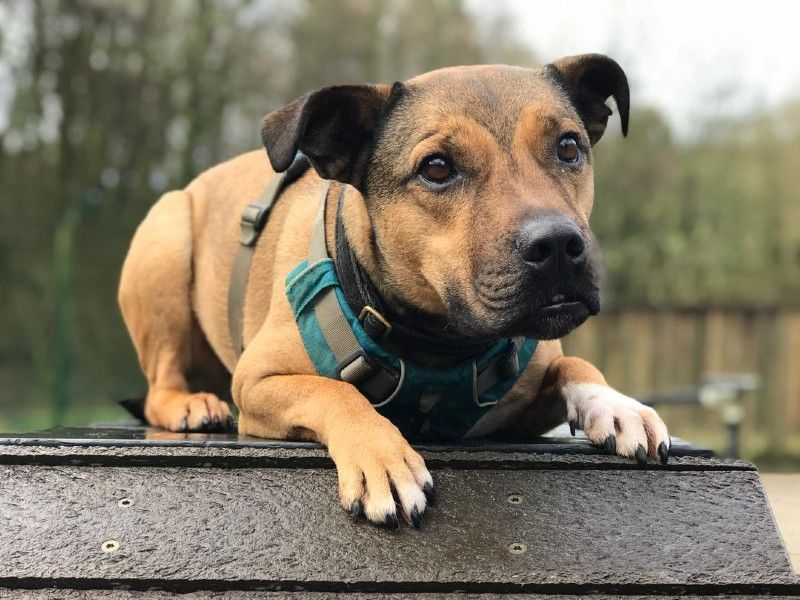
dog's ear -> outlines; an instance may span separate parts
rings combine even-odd
[[[308,93],[289,104],[265,116],[262,122],[262,139],[272,166],[277,173],[289,168],[298,150],[307,156],[312,165],[321,177],[358,185],[378,123],[387,109],[393,87],[388,85],[342,85],[329,87]]]
[[[623,135],[627,135],[629,114],[630,93],[627,78],[619,64],[607,56],[599,54],[585,54],[561,58],[550,65],[556,72],[583,121],[592,145],[601,138],[606,128],[608,118],[613,112],[604,102],[612,95],[619,111]]]

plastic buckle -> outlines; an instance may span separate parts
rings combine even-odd
[[[269,212],[269,208],[264,207],[256,203],[247,205],[242,213],[241,224],[240,243],[245,246],[252,246],[257,240],[266,223]]]
[[[336,369],[337,377],[341,380],[354,385],[370,402],[376,408],[386,405],[395,398],[403,384],[405,376],[405,366],[401,359],[400,364],[400,370],[399,374],[380,361],[367,356],[362,348],[353,353],[337,364]]]
[[[386,338],[392,330],[392,326],[384,316],[371,306],[365,305],[361,311],[358,318],[359,321],[367,332],[373,339],[382,340]],[[382,332],[375,332],[376,324],[382,328]],[[366,320],[370,317],[372,317],[370,324],[366,324]]]
[[[360,383],[372,376],[378,371],[379,367],[371,358],[367,356],[362,347],[337,364],[336,369],[337,377],[342,380],[357,386]]]

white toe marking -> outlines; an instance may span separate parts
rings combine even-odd
[[[643,404],[605,385],[589,383],[579,383],[575,384],[569,384],[560,389],[567,406],[568,420],[577,421],[582,425],[582,418],[599,402],[618,412],[614,409],[630,409],[638,411],[644,408]]]
[[[420,488],[415,485],[407,484],[401,484],[396,487],[399,498],[404,508],[409,511],[415,507],[420,514],[425,510],[426,504],[426,497]]]
[[[377,501],[368,497],[364,504],[364,515],[371,521],[381,523],[385,521],[387,515],[392,514],[396,514],[395,502],[391,496],[389,498]]]
[[[636,400],[625,395],[606,385],[590,383],[574,383],[562,387],[561,392],[566,404],[568,421],[576,422],[596,443],[602,442],[601,437],[610,434],[616,434],[618,452],[625,454],[632,454],[639,443],[647,446],[646,431],[643,426],[646,421],[658,440],[663,438],[669,445],[669,435],[666,427],[656,412]],[[617,419],[622,428],[621,433],[615,433],[612,419]]]

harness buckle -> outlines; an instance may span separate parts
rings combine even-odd
[[[257,203],[251,203],[243,209],[241,220],[240,244],[244,246],[252,246],[257,240],[266,223],[270,211],[269,207],[265,207]]]
[[[370,337],[376,340],[382,340],[386,338],[392,330],[392,325],[383,315],[371,306],[365,305],[359,314],[358,319]]]
[[[367,397],[373,406],[382,406],[394,397],[402,384],[403,376],[387,366],[383,362],[367,356],[361,347],[336,365],[337,377],[341,380],[352,384],[363,394]]]

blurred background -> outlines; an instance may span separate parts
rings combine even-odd
[[[260,116],[310,89],[335,82],[392,82],[444,65],[497,62],[534,66],[566,54],[601,51],[620,61],[632,81],[632,112],[629,138],[620,138],[616,116],[595,152],[596,198],[593,226],[603,246],[606,264],[604,311],[566,339],[566,350],[592,360],[625,393],[668,403],[660,407],[673,433],[725,453],[734,424],[741,420],[739,453],[771,468],[800,469],[800,35],[800,5],[790,2],[582,2],[418,0],[98,0],[66,1],[0,0],[0,430],[16,431],[117,419],[123,416],[115,401],[143,393],[145,386],[115,303],[120,266],[135,227],[162,191],[183,186],[204,168],[258,146]]]

